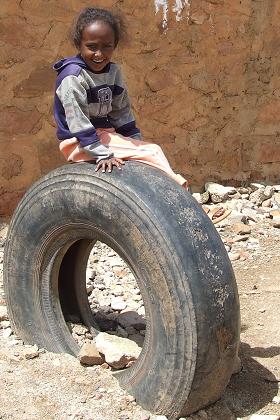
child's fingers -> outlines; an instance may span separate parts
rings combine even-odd
[[[124,163],[121,159],[116,158],[114,162],[114,164],[117,168],[121,170],[122,169],[121,166],[125,164]]]
[[[110,160],[107,164],[108,168],[108,172],[112,172],[112,170],[113,162],[111,161]]]
[[[100,169],[102,165],[101,162],[99,162],[96,167],[95,170],[96,172]]]
[[[120,158],[116,158],[116,161],[122,165],[125,165],[125,161]]]

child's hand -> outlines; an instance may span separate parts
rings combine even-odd
[[[119,169],[121,170],[122,169],[121,166],[125,164],[123,160],[119,158],[111,157],[113,158],[108,159],[104,159],[99,162],[96,167],[95,171],[97,171],[102,168],[102,172],[106,172],[106,168],[108,172],[112,172],[113,167],[115,166]]]

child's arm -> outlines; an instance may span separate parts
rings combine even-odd
[[[120,69],[119,68],[116,77],[115,84],[118,88],[117,93],[114,93],[112,103],[112,111],[108,114],[108,118],[113,127],[116,129],[116,132],[126,137],[130,137],[132,138],[141,140],[141,135],[140,131],[136,126],[135,118],[131,108],[131,105],[126,85],[125,83]]]

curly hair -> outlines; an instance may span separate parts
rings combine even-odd
[[[77,49],[79,49],[81,42],[83,30],[94,22],[98,21],[102,21],[108,24],[112,29],[114,33],[115,39],[115,48],[119,42],[124,36],[126,31],[124,23],[122,17],[114,14],[108,10],[97,8],[83,8],[80,12],[74,21],[70,36],[73,43]]]

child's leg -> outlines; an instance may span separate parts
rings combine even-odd
[[[180,175],[175,173],[170,166],[168,161],[161,148],[159,145],[129,138],[120,135],[114,132],[109,132],[101,129],[98,133],[102,144],[107,145],[117,158],[120,158],[124,160],[133,160],[144,163],[162,170],[170,176],[181,185],[185,187],[187,186],[187,180]]]
[[[166,173],[182,186],[187,188],[187,180],[180,175],[174,173],[170,166],[168,161],[159,145],[121,136],[113,130],[103,130],[99,129],[97,130],[101,143],[108,146],[110,150],[114,153],[115,157],[125,160],[134,160],[160,169]],[[80,162],[93,160],[87,153],[82,151],[79,147],[79,143],[76,137],[62,141],[60,144],[60,150],[63,154],[68,162]]]

